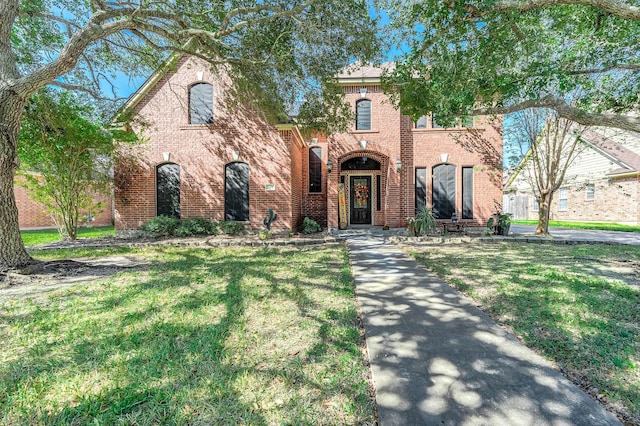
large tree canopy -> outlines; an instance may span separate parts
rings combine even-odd
[[[640,118],[628,113],[640,108],[640,9],[638,1],[596,0],[473,0],[469,1],[430,0],[419,2],[400,0],[381,0],[382,6],[388,8],[394,28],[400,39],[408,44],[407,52],[387,80],[387,86],[397,88],[395,100],[407,114],[418,116],[432,112],[449,117],[473,114],[503,114],[534,107],[551,108],[561,116],[581,124],[616,127],[640,132]],[[566,94],[581,92],[577,103],[568,103]]]
[[[171,52],[183,52],[196,55],[213,63],[231,64],[239,95],[251,93],[252,100],[268,105],[273,114],[282,115],[302,97],[301,92],[310,88],[319,88],[323,79],[332,76],[354,58],[369,59],[376,50],[376,28],[369,15],[366,0],[266,0],[259,2],[244,0],[217,1],[199,0],[114,0],[110,1],[44,0],[2,0],[0,4],[0,269],[30,262],[19,235],[16,206],[13,191],[13,178],[19,163],[16,151],[21,119],[25,102],[36,90],[46,85],[55,85],[67,90],[73,89],[91,92],[97,96],[117,71],[140,75],[155,67]]]

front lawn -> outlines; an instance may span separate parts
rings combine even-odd
[[[0,301],[0,424],[200,424],[204,425],[321,424],[373,424],[374,412],[352,280],[346,250],[340,245],[305,248],[233,248],[213,249],[191,248],[156,248],[126,249],[126,256],[141,257],[152,263],[145,269],[122,274],[34,297]],[[92,256],[104,256],[102,249],[92,250]]]
[[[45,244],[53,242],[60,241],[60,236],[56,229],[41,229],[37,230],[29,230],[21,231],[21,236],[26,247],[41,244]],[[82,227],[78,228],[78,238],[96,238],[116,235],[113,226],[102,226],[100,227]]]
[[[640,424],[640,279],[638,272],[640,265],[640,247],[633,246],[524,244],[516,243],[478,243],[405,247],[417,260],[473,299],[498,322],[518,336],[524,343],[555,363],[565,374],[595,398],[613,405],[620,416],[633,424]]]
[[[629,225],[610,222],[582,222],[562,221],[552,220],[548,223],[550,227],[556,227],[576,229],[604,230],[609,231],[640,232],[640,225]],[[517,224],[537,226],[537,220],[512,220],[512,223]]]

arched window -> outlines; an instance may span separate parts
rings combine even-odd
[[[190,124],[209,124],[213,123],[213,88],[211,84],[205,83],[196,83],[190,87],[189,94],[189,119]]]
[[[249,221],[249,168],[248,164],[240,162],[234,162],[225,165],[225,220],[244,221]]]
[[[415,128],[418,129],[426,129],[427,127],[427,116],[425,115],[426,116],[421,116],[415,123]]]
[[[180,218],[180,169],[179,165],[172,163],[167,163],[158,166],[156,170],[156,212],[157,216],[165,216],[169,217]]]
[[[448,164],[441,164],[433,168],[432,194],[433,214],[437,219],[450,219],[455,209],[455,166]]]
[[[309,193],[322,193],[322,149],[319,147],[312,147],[309,151]]]
[[[356,130],[371,130],[371,101],[367,99],[361,99],[356,102]]]

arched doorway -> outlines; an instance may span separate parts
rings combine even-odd
[[[380,186],[379,177],[379,173],[370,173],[374,171],[380,171],[381,167],[380,162],[365,155],[351,158],[345,161],[341,165],[341,170],[343,173],[347,172],[349,193],[349,223],[353,225],[369,225],[373,224],[374,189],[373,182],[374,176],[378,178],[375,187],[378,191]],[[378,194],[377,198],[379,202],[380,197]]]

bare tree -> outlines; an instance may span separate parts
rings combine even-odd
[[[538,204],[538,223],[535,233],[541,235],[548,235],[548,230],[551,204],[555,193],[565,182],[567,171],[573,162],[587,145],[580,138],[586,128],[559,116],[554,110],[546,109],[528,109],[514,114],[514,130],[511,141],[512,147],[520,151],[522,160],[515,170],[532,188],[534,197]]]

